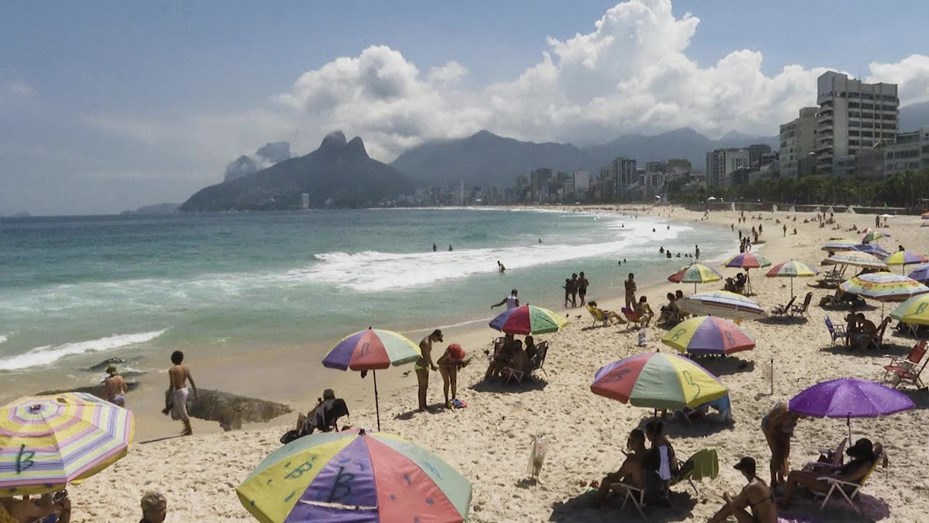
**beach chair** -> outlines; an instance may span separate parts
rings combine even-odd
[[[626,504],[631,501],[632,505],[635,507],[642,519],[647,519],[644,512],[643,508],[645,504],[645,492],[644,488],[638,488],[623,482],[615,482],[611,484],[611,489],[616,492],[622,493],[624,497],[621,506],[621,510],[625,509]]]
[[[809,462],[803,467],[802,471],[813,472],[824,472],[833,470],[841,465],[843,457],[843,453],[848,442],[848,438],[843,438],[834,449],[820,449],[820,461]]]
[[[808,292],[805,297],[803,302],[801,305],[792,307],[790,310],[790,316],[802,316],[804,315],[809,316],[808,309],[812,300],[812,292]]]
[[[837,339],[844,339],[846,336],[846,332],[844,327],[835,327],[832,322],[829,316],[825,316],[824,320],[832,341],[832,344],[835,345]]]
[[[890,378],[894,380],[894,387],[897,388],[903,383],[910,383],[920,389],[926,388],[925,384],[921,381],[920,376],[927,363],[929,363],[929,357],[923,361],[927,351],[927,340],[922,340],[915,344],[906,357],[902,359],[894,357],[888,365],[884,366],[885,372],[883,379],[886,382]]]
[[[587,303],[586,308],[592,317],[593,318],[593,322],[592,326],[596,326],[599,322],[604,327],[609,324],[608,317],[599,308],[591,306],[591,305]]]
[[[892,320],[891,316],[886,316],[882,321],[878,328],[877,333],[871,337],[868,341],[868,348],[872,347],[879,350],[883,348],[883,338],[886,331],[887,327]]]
[[[643,320],[641,317],[636,311],[632,309],[627,307],[623,307],[621,311],[626,318],[630,326],[629,328],[632,329],[633,328],[638,329],[642,328]]]
[[[683,462],[678,459],[678,471],[673,475],[670,483],[672,486],[682,482],[687,481],[698,497],[699,492],[694,482],[706,478],[714,479],[718,476],[719,468],[718,454],[715,448],[707,448],[699,451]]]
[[[522,384],[523,380],[531,376],[532,372],[539,371],[546,372],[543,367],[548,347],[548,342],[544,341],[536,345],[537,353],[530,359],[528,369],[524,371],[510,367],[504,367],[502,371],[506,384],[513,380]]]
[[[775,306],[770,312],[772,316],[781,317],[786,317],[790,311],[792,306],[796,299],[796,295],[789,300],[786,305],[782,306]]]
[[[827,483],[830,487],[827,493],[813,492],[814,497],[824,497],[820,510],[824,509],[826,504],[834,493],[838,493],[844,499],[847,504],[853,508],[860,517],[863,517],[861,510],[855,502],[858,497],[861,488],[877,467],[882,464],[886,467],[887,457],[883,450],[882,444],[876,442],[872,448],[876,456],[875,462],[862,479],[858,483],[839,480],[830,476],[825,476],[818,479]]]

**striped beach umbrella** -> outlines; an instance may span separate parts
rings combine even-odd
[[[657,352],[636,355],[613,362],[599,369],[590,388],[593,393],[636,406],[647,408],[681,410],[685,407],[692,408],[720,398],[727,394],[727,388],[711,373],[690,359],[678,355]]]
[[[749,294],[752,294],[751,288],[750,269],[755,268],[760,268],[770,266],[772,262],[760,255],[755,254],[749,251],[737,255],[729,259],[724,265],[730,268],[742,268],[746,270],[747,290]]]
[[[315,522],[348,523],[419,521],[457,523],[467,520],[473,487],[467,479],[437,456],[394,434],[351,430],[309,435],[282,446],[266,457],[258,466],[236,489],[240,502],[261,523],[305,523]]]
[[[840,286],[841,290],[882,302],[882,316],[883,314],[883,302],[901,302],[918,295],[929,293],[929,287],[905,276],[886,272],[878,272],[858,275],[844,282]]]
[[[738,321],[748,319],[755,319],[764,316],[764,309],[754,301],[744,295],[722,290],[695,294],[678,301],[680,308],[685,312],[697,315],[709,315],[727,318]]]
[[[370,328],[354,333],[342,339],[324,358],[322,362],[325,367],[343,370],[348,369],[365,372],[371,369],[373,377],[378,429],[380,429],[378,391],[377,392],[376,370],[415,362],[422,356],[418,345],[408,338],[396,332]]]
[[[550,310],[544,308],[526,304],[506,310],[490,321],[489,326],[496,330],[511,334],[523,335],[553,333],[564,327],[568,322],[566,318]]]
[[[774,266],[766,273],[766,277],[786,277],[790,278],[790,283],[791,297],[793,297],[793,279],[797,277],[812,277],[818,274],[818,270],[802,262],[792,260],[780,263]]]
[[[36,494],[60,490],[70,483],[76,483],[101,471],[125,455],[134,433],[134,419],[131,412],[87,393],[64,393],[59,395],[24,397],[0,408],[0,496]]]
[[[924,255],[909,251],[897,251],[885,257],[884,262],[889,266],[895,266],[899,265],[903,271],[904,265],[919,264],[929,262],[929,257],[924,256]]]
[[[865,252],[854,251],[848,252],[839,252],[825,259],[822,263],[828,265],[844,265],[875,269],[887,269],[887,264],[880,259],[873,255]]]
[[[895,308],[888,316],[906,324],[925,325],[929,325],[929,294],[922,294],[911,298],[905,301]]]
[[[866,244],[880,239],[892,236],[888,232],[879,230],[871,230],[865,234],[861,242]]]
[[[876,244],[858,244],[853,247],[854,252],[855,251],[865,252],[876,256],[880,258],[883,258],[889,255],[890,253]]]
[[[710,267],[695,261],[690,265],[682,268],[677,272],[668,277],[668,281],[676,283],[694,283],[694,290],[696,293],[697,283],[706,283],[719,281],[723,278],[720,273]]]
[[[710,316],[699,316],[681,322],[666,333],[661,340],[664,344],[680,351],[698,355],[727,355],[741,351],[749,350],[755,347],[755,342],[736,325],[730,321],[721,318]]]
[[[910,272],[906,275],[912,279],[924,283],[929,280],[929,263],[924,263],[911,268]]]
[[[855,246],[862,243],[856,239],[831,239],[820,248],[825,251],[835,252],[855,250]]]

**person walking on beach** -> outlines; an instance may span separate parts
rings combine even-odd
[[[419,345],[421,352],[421,356],[417,361],[414,367],[416,373],[418,384],[418,411],[423,412],[427,410],[427,392],[429,381],[429,375],[430,369],[434,371],[439,369],[434,363],[431,356],[433,343],[437,341],[442,343],[443,337],[441,330],[437,329],[431,333],[420,341]]]
[[[571,279],[573,286],[573,291],[571,295],[571,301],[576,308],[577,304],[578,285],[579,283],[578,276],[576,273],[572,273]]]
[[[586,296],[589,284],[589,282],[585,276],[585,272],[581,271],[578,278],[577,283],[577,289],[578,295],[580,299],[580,305],[583,306],[586,304]]]
[[[576,294],[576,280],[572,280],[571,278],[566,278],[565,283],[563,287],[564,291],[564,305],[567,309],[569,303],[571,303],[572,307],[576,307],[576,303],[572,301],[572,294]]]
[[[197,388],[191,374],[189,367],[183,364],[184,356],[183,352],[179,351],[174,351],[171,356],[171,360],[174,365],[168,370],[169,378],[169,387],[172,404],[172,417],[181,420],[184,426],[183,436],[188,436],[193,434],[187,409],[187,401],[189,394],[187,383],[188,381],[193,394],[192,397],[193,402],[197,400]]]
[[[116,365],[109,365],[106,370],[107,376],[104,381],[104,395],[107,401],[121,407],[125,407],[126,401],[126,395],[128,391],[127,385],[123,377],[117,371]]]
[[[518,294],[518,290],[514,288],[509,295],[499,302],[490,306],[491,309],[505,304],[508,310],[519,306]]]
[[[700,251],[699,246],[695,244],[695,253],[694,257],[696,261],[699,261],[700,255]]]
[[[636,305],[635,293],[636,291],[636,284],[634,280],[634,274],[629,272],[627,280],[624,282],[625,290],[625,308],[633,309]]]

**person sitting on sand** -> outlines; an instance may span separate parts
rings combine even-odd
[[[643,295],[644,296],[640,296],[638,301],[635,305],[635,310],[638,315],[644,326],[648,326],[654,315],[652,310],[647,302],[647,297]]]
[[[855,338],[860,331],[858,316],[856,313],[851,312],[845,317],[846,323],[845,332],[846,334],[844,342],[845,347],[851,347],[852,340]]]
[[[856,441],[854,445],[847,449],[846,454],[853,459],[847,463],[832,470],[824,472],[821,467],[813,471],[792,470],[788,475],[785,492],[778,506],[784,509],[789,508],[796,486],[801,485],[814,492],[825,493],[830,489],[830,484],[820,478],[825,476],[851,483],[859,483],[870,471],[878,458],[871,441],[865,437]]]
[[[733,467],[741,472],[748,482],[734,498],[727,491],[723,495],[726,504],[711,517],[709,523],[718,523],[726,520],[730,515],[735,517],[739,523],[777,523],[778,518],[771,487],[764,483],[756,474],[756,461],[751,457],[744,457]]]
[[[876,339],[878,334],[878,328],[872,321],[868,319],[861,313],[856,313],[857,321],[857,331],[852,338],[852,343],[851,348],[859,348],[864,349],[868,348],[870,341]]]
[[[166,520],[167,502],[165,496],[158,492],[152,491],[147,491],[141,499],[141,508],[143,516],[139,523],[162,523]]]
[[[677,469],[674,450],[664,433],[664,423],[659,420],[653,420],[646,423],[645,434],[651,445],[650,450],[645,459],[644,476],[646,495],[650,503],[658,503],[670,506],[669,493],[670,480]]]
[[[661,307],[658,322],[661,325],[671,325],[676,324],[679,320],[680,314],[680,310],[677,304],[677,299],[674,293],[669,292],[666,296],[668,300],[668,304]]]
[[[783,482],[789,470],[789,464],[790,446],[796,424],[800,416],[788,410],[788,404],[784,401],[778,401],[761,420],[761,428],[771,452],[770,467],[770,488],[775,488],[777,484]]]
[[[625,459],[617,471],[608,474],[600,481],[594,503],[597,508],[601,508],[610,492],[614,491],[625,496],[625,486],[616,484],[621,483],[639,489],[644,487],[643,469],[645,457],[648,451],[646,447],[646,440],[644,432],[639,429],[633,429],[627,438],[626,449],[632,453],[624,452]]]
[[[181,420],[184,426],[184,430],[181,435],[188,436],[193,434],[187,408],[188,391],[187,382],[189,382],[193,393],[192,398],[193,402],[197,400],[197,388],[191,375],[189,367],[183,364],[184,356],[183,352],[179,351],[174,351],[171,356],[171,360],[174,365],[168,370],[169,378],[169,387],[172,405],[172,418]]]
[[[19,499],[12,497],[0,497],[0,523],[31,523],[42,521],[53,514],[57,516],[56,523],[70,523],[71,513],[71,503],[65,489],[55,494],[43,494],[38,500],[33,500],[26,497]]]
[[[501,342],[495,343],[492,357],[485,374],[485,379],[499,376],[502,370],[506,367],[510,367],[516,349],[521,343],[515,339],[513,334],[506,333]]]
[[[107,401],[121,407],[126,407],[126,395],[128,391],[127,385],[123,377],[118,373],[115,365],[109,365],[106,369],[107,376],[104,381],[104,395]]]
[[[470,361],[466,359],[466,353],[458,343],[453,343],[448,346],[443,354],[437,361],[438,368],[443,380],[443,390],[446,408],[451,409],[452,407],[451,400],[457,399],[457,373],[460,368],[464,368]],[[451,389],[451,397],[448,395]]]
[[[623,324],[627,322],[614,311],[607,310],[599,308],[595,300],[588,301],[587,307],[592,313],[599,314],[601,317],[606,319],[611,325],[616,323]]]

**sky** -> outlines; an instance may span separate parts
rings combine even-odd
[[[407,149],[429,140],[465,137],[483,129],[522,140],[571,142],[580,145],[604,143],[626,132],[652,134],[688,126],[714,138],[730,131],[771,136],[803,106],[815,104],[815,77],[829,69],[867,80],[899,83],[902,105],[929,100],[929,56],[921,30],[929,18],[929,4],[921,0],[899,0],[879,6],[868,0],[678,0],[628,0],[624,2],[533,0],[476,0],[467,2],[330,0],[249,2],[236,0],[133,2],[103,0],[96,2],[2,2],[0,10],[0,214],[105,214],[162,202],[182,202],[196,190],[221,181],[227,165],[271,142],[288,141],[293,154],[308,154],[334,129],[363,139],[371,157],[388,162]]]

